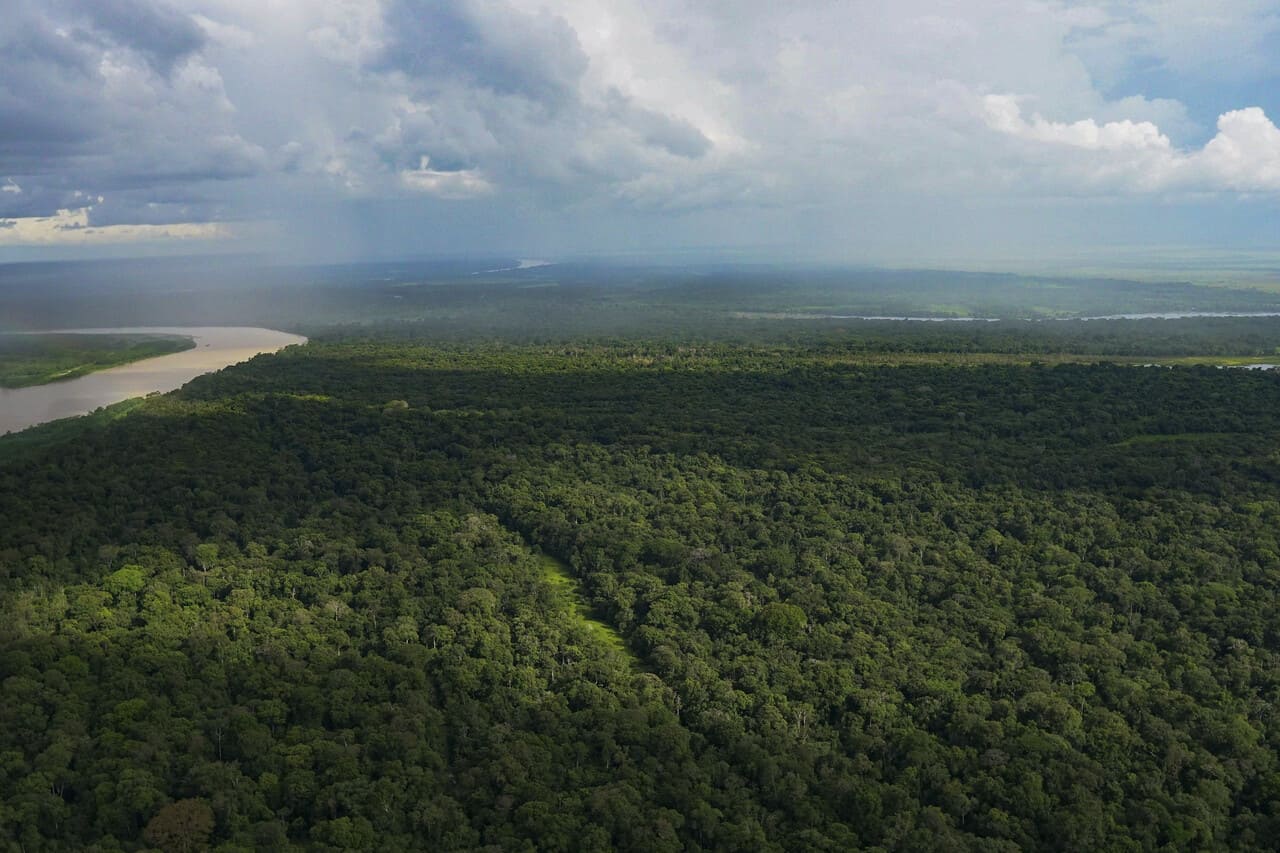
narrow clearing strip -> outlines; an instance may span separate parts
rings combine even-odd
[[[594,616],[590,607],[582,594],[577,580],[563,561],[546,554],[537,554],[544,579],[568,599],[581,622],[596,638],[627,658],[633,666],[637,667],[641,664],[627,646],[622,636],[610,625]]]

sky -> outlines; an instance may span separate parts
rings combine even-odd
[[[613,0],[0,0],[0,260],[159,254],[257,253],[291,262],[476,254],[521,257],[678,257],[976,266],[1045,261],[1096,266],[1106,257],[1228,257],[1280,249],[1280,3],[1255,0],[1143,0],[1087,3],[1010,0],[935,1]]]

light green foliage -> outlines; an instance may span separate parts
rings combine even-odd
[[[135,565],[127,565],[103,579],[103,588],[117,598],[140,592],[146,583],[143,567]]]
[[[539,557],[543,578],[566,597],[581,623],[597,640],[604,643],[619,653],[627,654],[625,641],[614,627],[594,616],[568,566],[560,560],[544,554]]]

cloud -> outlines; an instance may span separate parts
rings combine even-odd
[[[1199,157],[1205,171],[1214,178],[1219,186],[1246,192],[1263,190],[1280,191],[1280,131],[1260,107],[1252,107],[1225,113],[1218,119],[1218,134],[1207,143]]]
[[[258,44],[258,39],[253,32],[238,26],[217,21],[198,13],[192,15],[192,21],[199,26],[208,41],[236,50],[249,50]]]
[[[1054,149],[1078,149],[1092,153],[1090,159],[1064,158],[1057,160],[1063,180],[1083,178],[1102,188],[1154,191],[1174,190],[1259,192],[1280,191],[1280,131],[1258,106],[1222,113],[1217,122],[1218,133],[1198,151],[1178,151],[1154,123],[1123,120],[1103,123],[1088,118],[1071,123],[1049,121],[1037,114],[1026,120],[1015,96],[987,95],[982,102],[984,118],[989,127],[1005,135],[1034,143],[1040,149],[1026,152],[1030,159],[1053,164]]]
[[[205,33],[192,17],[164,3],[151,0],[88,0],[83,2],[71,4],[72,13],[84,16],[93,28],[88,38],[104,38],[115,44],[137,52],[144,57],[151,67],[162,74],[169,74],[180,61],[190,56],[204,46]]]
[[[643,144],[658,147],[673,155],[685,158],[698,158],[707,153],[714,146],[705,133],[688,120],[647,108],[621,96],[615,91],[609,95],[609,108],[614,118],[634,132]]]
[[[335,0],[320,5],[321,20],[308,30],[306,36],[310,43],[323,55],[334,60],[354,65],[376,56],[385,49],[383,9],[381,3],[364,0]]]
[[[501,0],[393,0],[387,5],[384,17],[389,40],[369,67],[374,70],[393,70],[404,74],[427,91],[446,84],[461,84],[470,89],[523,99],[551,112],[569,106],[576,100],[579,84],[588,64],[574,31],[563,18],[546,9],[529,13]]]
[[[386,93],[383,123],[375,132],[347,134],[324,168],[341,177],[342,185],[359,193],[406,187],[444,197],[469,197],[499,187],[515,192],[534,192],[553,205],[615,194],[618,188],[657,170],[681,169],[678,161],[701,158],[715,145],[695,122],[666,104],[647,101],[597,73],[602,54],[587,52],[565,6],[489,0],[451,0],[427,3],[417,0],[387,2],[381,26],[348,26],[347,47],[331,43],[342,28],[322,27],[328,54],[351,61],[354,69]],[[435,165],[429,170],[419,166],[424,157]]]
[[[429,168],[429,157],[423,156],[417,169],[400,171],[400,180],[412,190],[447,199],[464,199],[490,194],[494,188],[477,170],[440,171]]]
[[[526,239],[593,247],[586,230],[615,223],[620,240],[700,240],[678,220],[694,220],[708,238],[773,239],[777,222],[822,222],[833,236],[891,228],[888,207],[955,209],[974,197],[1017,205],[1072,196],[1172,199],[1276,192],[1276,127],[1248,93],[1270,80],[1278,11],[1269,0],[1137,0],[1133,3],[1050,0],[900,0],[894,4],[685,0],[10,0],[0,18],[0,218],[25,222],[88,208],[89,227],[275,221],[320,235],[378,207],[411,235],[429,232],[479,242],[477,221],[490,229],[483,242]],[[450,207],[470,211],[470,226],[449,218]]]
[[[77,208],[73,192],[128,194],[162,193],[172,186],[241,180],[259,174],[266,166],[266,155],[235,128],[235,110],[226,93],[220,70],[202,56],[209,43],[197,21],[174,5],[150,0],[12,0],[0,24],[0,53],[6,64],[0,78],[0,173],[24,192],[0,194],[0,216],[26,218],[56,215],[59,210]]]
[[[1130,0],[1126,2],[1100,2],[1081,7],[1070,3],[1057,4],[1063,20],[1073,24],[1068,36],[1073,49],[1086,61],[1105,85],[1123,79],[1126,72],[1134,68],[1156,69],[1182,79],[1205,77],[1219,81],[1242,81],[1258,73],[1268,73],[1274,64],[1275,36],[1280,30],[1280,12],[1272,0]]]
[[[162,225],[128,224],[97,226],[90,224],[90,206],[84,208],[59,210],[52,216],[0,220],[0,246],[104,245],[109,244],[167,241],[201,241],[229,239],[235,235],[226,224],[209,222],[187,223],[171,223]]]
[[[987,95],[983,101],[986,119],[991,127],[1007,134],[1039,142],[1067,145],[1091,150],[1112,151],[1137,150],[1170,150],[1170,140],[1152,122],[1124,120],[1101,124],[1090,118],[1071,123],[1049,122],[1037,113],[1029,122],[1023,118],[1016,98],[1008,95]]]

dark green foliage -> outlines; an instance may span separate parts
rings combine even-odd
[[[143,833],[144,839],[167,853],[183,853],[205,849],[214,826],[214,815],[208,804],[201,800],[182,800],[163,807],[148,824]]]
[[[424,347],[355,343],[304,346],[195,381],[179,394],[151,399],[122,421],[0,466],[0,685],[0,833],[17,848],[141,847],[149,828],[208,805],[213,845],[267,849],[1010,850],[1268,849],[1280,830],[1280,541],[1280,376],[1205,368],[1149,369],[1099,365],[869,366],[843,348],[623,345]],[[567,564],[579,590],[562,590],[539,550]],[[626,643],[615,649],[589,619],[609,622]]]
[[[28,455],[38,450],[57,446],[75,440],[85,433],[102,428],[114,421],[124,417],[144,403],[144,398],[133,398],[103,407],[83,416],[62,418],[16,432],[0,436],[0,463]]]

